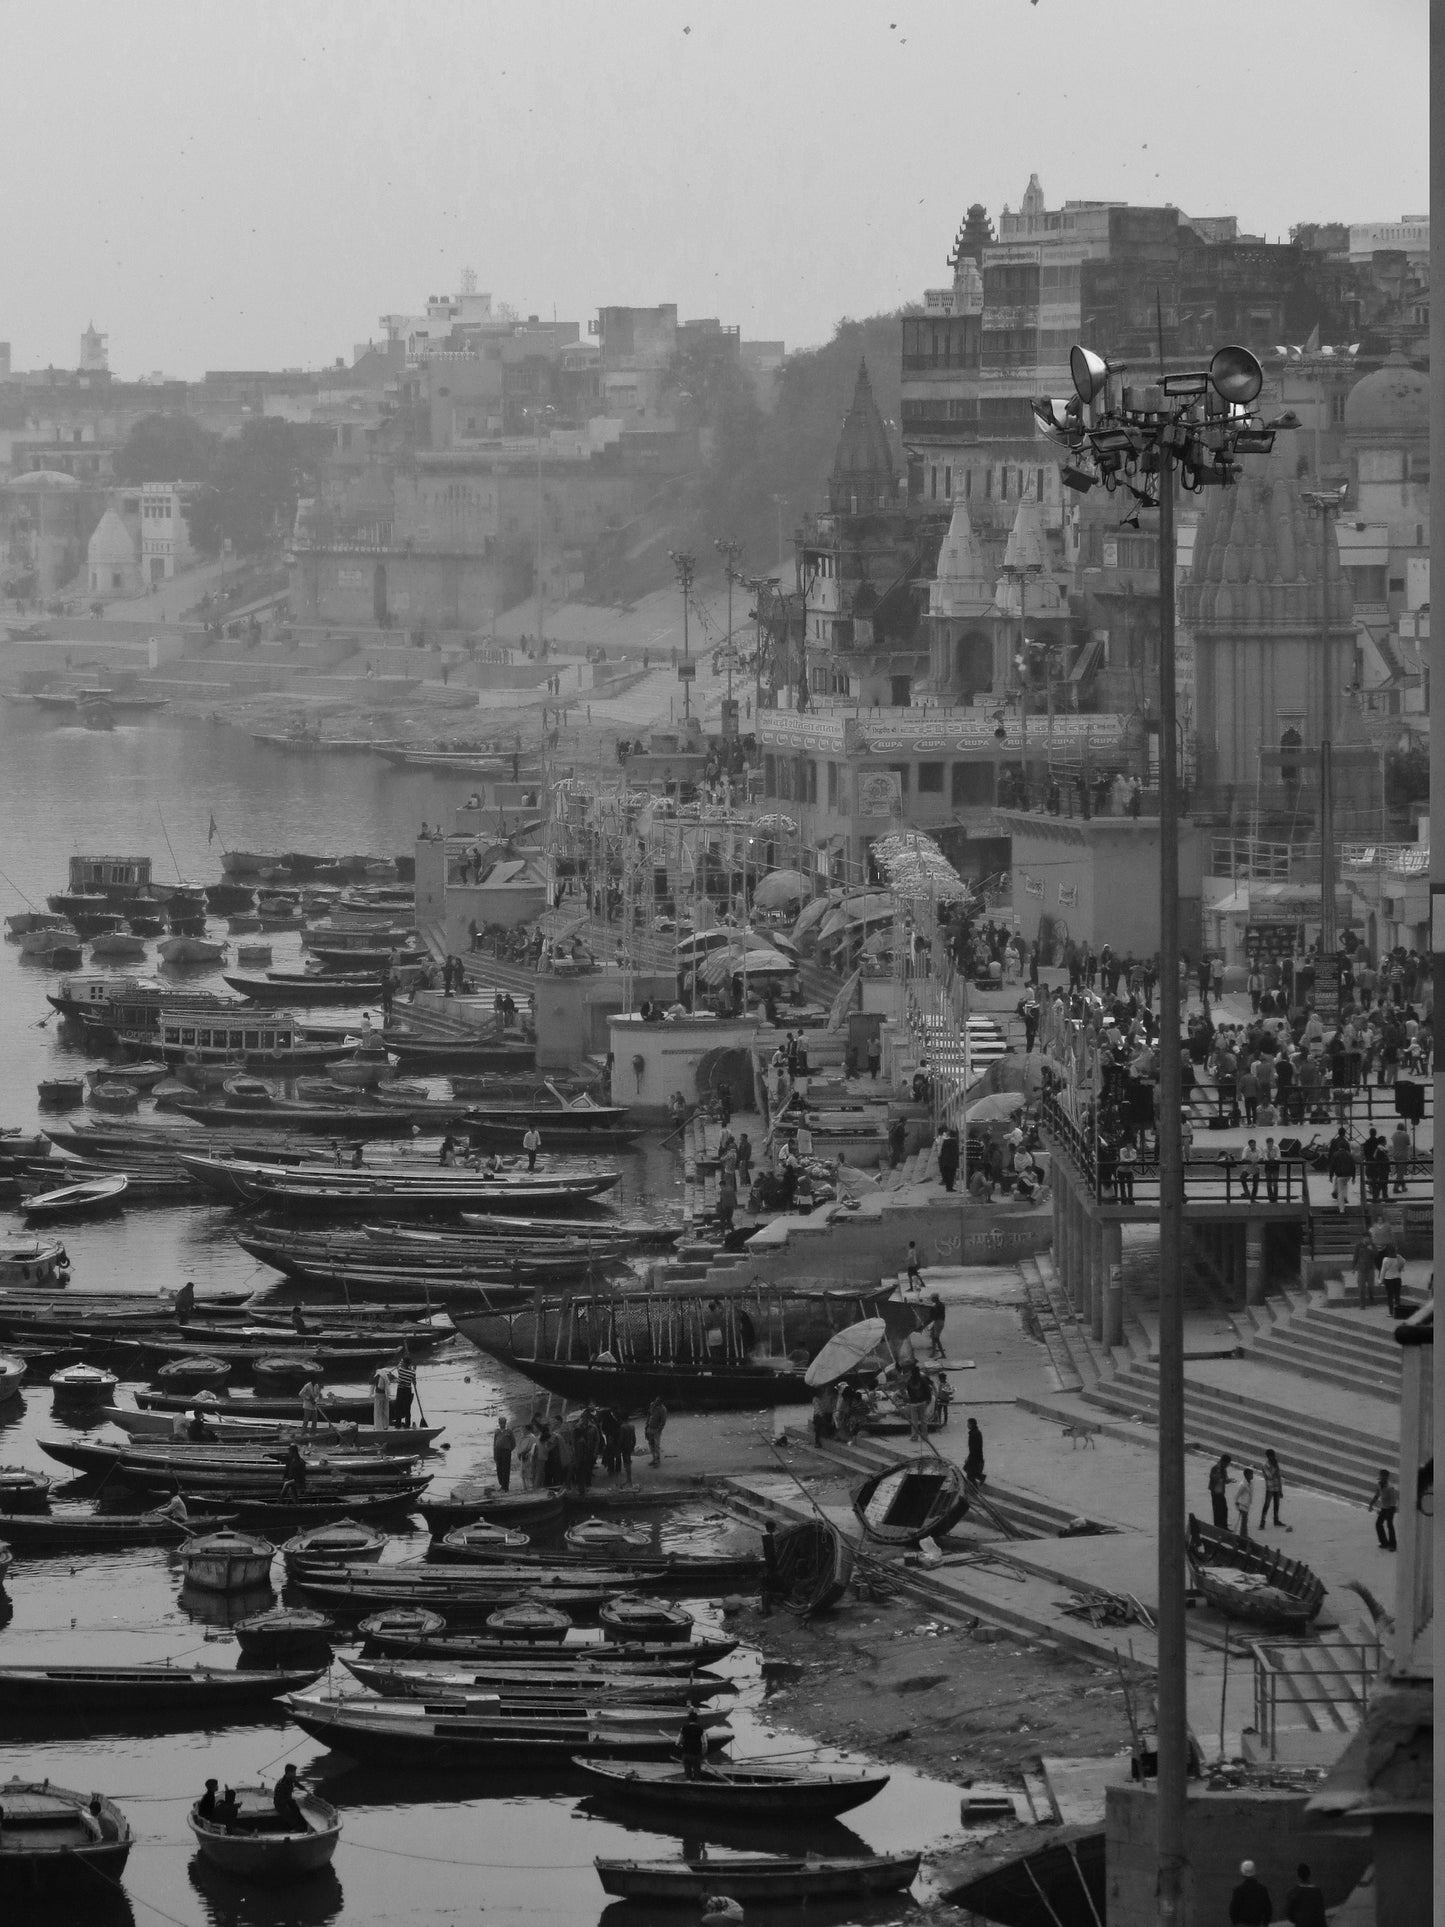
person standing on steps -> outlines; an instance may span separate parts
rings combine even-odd
[[[1334,1138],[1330,1141],[1327,1160],[1327,1171],[1331,1180],[1336,1211],[1342,1213],[1348,1208],[1350,1185],[1354,1178],[1356,1166],[1354,1156],[1349,1144],[1345,1128],[1341,1126]]]
[[[1264,1456],[1263,1478],[1264,1494],[1258,1528],[1263,1530],[1268,1521],[1268,1516],[1273,1506],[1275,1525],[1286,1531],[1292,1531],[1292,1527],[1284,1525],[1280,1517],[1280,1510],[1283,1488],[1281,1471],[1274,1449],[1266,1449]]]
[[[1366,1508],[1376,1513],[1375,1525],[1378,1543],[1381,1548],[1393,1552],[1398,1548],[1394,1523],[1399,1503],[1399,1490],[1388,1471],[1382,1468],[1378,1474],[1378,1481]]]
[[[967,1420],[967,1451],[963,1469],[966,1482],[978,1486],[986,1480],[983,1436],[976,1417]]]
[[[504,1414],[499,1416],[492,1440],[495,1474],[499,1490],[504,1493],[509,1491],[512,1459],[516,1446],[516,1437],[508,1417]]]
[[[1284,1919],[1290,1922],[1292,1927],[1329,1927],[1321,1890],[1313,1883],[1309,1864],[1299,1863],[1297,1867],[1297,1884],[1289,1890],[1285,1900]]]
[[[1238,1537],[1247,1542],[1250,1538],[1250,1525],[1255,1491],[1253,1467],[1246,1466],[1243,1470],[1240,1482],[1236,1489],[1234,1499],[1235,1521],[1235,1531]]]
[[[1404,1261],[1397,1247],[1392,1244],[1385,1254],[1380,1267],[1380,1281],[1384,1291],[1387,1316],[1397,1320],[1402,1317],[1401,1295],[1404,1281]]]
[[[1231,1459],[1230,1454],[1223,1454],[1210,1469],[1208,1484],[1214,1527],[1227,1530],[1229,1525],[1229,1510],[1227,1492]]]
[[[910,1239],[908,1246],[905,1290],[915,1290],[921,1294],[924,1289],[924,1280],[919,1266],[916,1242]]]
[[[1257,1877],[1255,1863],[1247,1859],[1240,1864],[1241,1879],[1230,1896],[1229,1917],[1230,1927],[1268,1927],[1274,1918],[1272,1902],[1267,1889]]]
[[[661,1464],[661,1439],[668,1417],[667,1407],[659,1395],[652,1401],[646,1416],[644,1430],[650,1453],[650,1463],[655,1467]]]

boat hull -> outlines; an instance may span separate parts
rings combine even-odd
[[[874,1797],[888,1782],[889,1776],[819,1772],[791,1775],[785,1768],[768,1769],[764,1762],[737,1768],[707,1768],[699,1779],[688,1779],[680,1767],[673,1765],[641,1768],[580,1759],[575,1762],[595,1792],[615,1802],[634,1806],[719,1817],[747,1816],[755,1820],[786,1820],[801,1816],[833,1816],[853,1809]]]
[[[897,1892],[913,1884],[922,1856],[912,1855],[792,1859],[763,1856],[730,1856],[722,1860],[679,1860],[651,1862],[597,1858],[595,1865],[604,1891],[613,1896],[673,1905],[695,1904],[708,1894],[722,1890],[735,1900],[782,1904],[804,1904],[819,1899],[845,1898]]]
[[[286,1694],[304,1691],[322,1676],[323,1668],[257,1670],[229,1672],[218,1669],[159,1666],[118,1667],[53,1665],[0,1667],[0,1713],[67,1713],[84,1719],[93,1711],[158,1716],[185,1712],[212,1713],[265,1705]]]

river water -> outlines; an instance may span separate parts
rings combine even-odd
[[[465,1769],[436,1774],[355,1767],[274,1715],[239,1725],[175,1732],[0,1724],[0,1778],[42,1779],[118,1797],[138,1836],[119,1895],[98,1892],[93,1906],[66,1905],[65,1920],[168,1921],[190,1927],[293,1927],[407,1921],[423,1927],[484,1919],[494,1927],[586,1927],[692,1916],[605,1905],[592,1863],[595,1855],[653,1858],[678,1852],[679,1836],[634,1828],[591,1811],[574,1786]],[[56,725],[31,708],[0,704],[0,907],[9,911],[63,886],[70,854],[152,854],[157,875],[211,881],[220,869],[209,823],[230,846],[394,853],[409,849],[417,825],[446,815],[467,784],[396,769],[373,756],[292,754],[259,744],[225,725],[156,718],[107,733]],[[0,1662],[177,1660],[230,1667],[236,1655],[221,1602],[179,1598],[179,1567],[163,1549],[17,1563],[0,1603]],[[230,1783],[276,1776],[288,1758],[343,1810],[343,1835],[331,1873],[275,1893],[238,1885],[205,1868],[194,1852],[185,1811],[209,1775]],[[76,1287],[155,1291],[194,1278],[203,1290],[254,1286],[271,1277],[235,1244],[230,1210],[201,1205],[135,1210],[102,1224],[65,1227]],[[86,1064],[47,1018],[47,972],[0,947],[0,1123],[34,1126],[38,1079]],[[490,1460],[485,1445],[496,1412],[524,1397],[523,1383],[458,1339],[420,1377],[427,1419],[448,1429],[438,1488]],[[884,1793],[842,1823],[805,1835],[771,1833],[756,1846],[778,1851],[899,1851],[923,1848],[958,1826],[958,1790],[897,1769]],[[811,1755],[820,1750],[771,1722],[754,1652],[742,1651],[729,1663],[742,1687],[732,1718],[736,1754]],[[37,1443],[66,1429],[42,1389],[0,1409],[0,1462],[56,1471]],[[626,1161],[622,1199],[631,1207],[665,1204],[682,1180],[675,1154],[654,1144]],[[810,1922],[895,1921],[909,1913],[907,1900],[809,1910]],[[727,1524],[701,1507],[667,1525],[670,1543],[726,1540]],[[300,956],[290,938],[272,938],[279,967]],[[29,1919],[0,1891],[0,1918]],[[0,1232],[20,1230],[20,1221],[0,1210]],[[420,1533],[401,1556],[421,1553]]]

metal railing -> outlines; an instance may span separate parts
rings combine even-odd
[[[1311,1730],[1339,1731],[1359,1726],[1382,1666],[1383,1654],[1379,1634],[1371,1629],[1355,1637],[1335,1635],[1326,1643],[1297,1646],[1252,1643],[1254,1665],[1254,1727],[1270,1759],[1276,1758],[1281,1708],[1301,1711],[1305,1720],[1285,1725],[1303,1724]],[[1304,1657],[1306,1652],[1316,1655],[1322,1664],[1318,1671]],[[1325,1722],[1315,1718],[1312,1708],[1329,1708]],[[1299,1667],[1287,1663],[1292,1655],[1302,1659]]]
[[[1085,1179],[1095,1200],[1139,1204],[1156,1202],[1160,1170],[1152,1132],[1147,1134],[1144,1148],[1136,1146],[1133,1160],[1119,1160],[1118,1148],[1098,1140],[1069,1115],[1054,1093],[1047,1093],[1042,1100],[1042,1124],[1046,1136],[1067,1153]],[[1212,1154],[1194,1148],[1183,1165],[1185,1202],[1302,1205],[1308,1203],[1307,1160],[1297,1154],[1282,1155],[1272,1175],[1262,1162],[1246,1173],[1236,1152],[1227,1150]]]

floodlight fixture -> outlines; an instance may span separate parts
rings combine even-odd
[[[1079,403],[1090,406],[1104,389],[1111,369],[1107,362],[1087,348],[1075,343],[1070,352],[1070,371]]]
[[[1088,470],[1069,462],[1060,471],[1061,481],[1067,486],[1081,493],[1086,492],[1092,487],[1097,478]]]
[[[1035,401],[1031,405],[1038,431],[1047,438],[1065,446],[1072,446],[1081,434],[1080,403],[1077,397],[1051,398]]]
[[[1263,386],[1263,371],[1256,357],[1247,348],[1237,345],[1226,345],[1215,352],[1209,367],[1209,381],[1216,393],[1225,401],[1232,404],[1249,404],[1257,398]]]
[[[1163,377],[1160,384],[1166,396],[1205,395],[1210,390],[1210,376],[1208,371],[1197,370]]]

